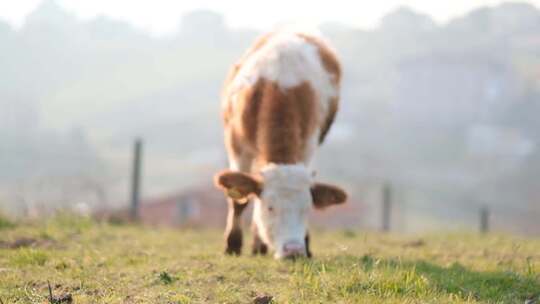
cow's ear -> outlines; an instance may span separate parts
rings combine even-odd
[[[347,195],[345,191],[336,186],[326,184],[318,183],[314,183],[311,188],[311,193],[314,207],[317,209],[322,209],[329,206],[339,204],[345,203],[347,199]]]
[[[262,183],[255,177],[249,174],[227,170],[225,170],[215,175],[215,184],[218,188],[222,189],[226,192],[227,196],[231,198],[240,202],[246,202],[249,195],[253,194],[260,195],[262,191]]]

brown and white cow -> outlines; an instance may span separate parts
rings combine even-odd
[[[329,45],[320,36],[291,32],[275,32],[260,37],[231,70],[225,83],[222,104],[225,132],[225,143],[231,168],[216,175],[215,180],[217,186],[225,191],[229,199],[228,219],[225,234],[227,243],[226,252],[232,254],[240,254],[242,245],[241,214],[250,200],[254,203],[253,216],[253,228],[254,236],[253,253],[265,254],[269,248],[276,258],[310,255],[307,228],[307,217],[311,206],[321,209],[331,205],[345,203],[346,193],[337,187],[312,181],[314,176],[310,165],[317,146],[323,142],[336,114],[338,106],[341,71],[337,57]]]

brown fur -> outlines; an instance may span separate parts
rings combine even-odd
[[[335,85],[339,85],[341,78],[341,67],[337,57],[331,49],[327,47],[326,43],[319,38],[304,34],[300,33],[297,35],[301,37],[309,43],[316,46],[323,65],[328,73],[329,73],[333,76],[332,79]]]
[[[317,113],[315,93],[309,83],[305,82],[298,86],[285,90],[280,89],[275,83],[261,78],[256,84],[246,91],[242,98],[238,102],[238,113],[241,117],[237,124],[231,123],[232,143],[241,142],[251,150],[256,152],[258,164],[265,164],[270,162],[288,164],[301,162],[305,157],[304,153],[308,139],[317,128]]]
[[[335,85],[339,87],[342,73],[341,66],[333,50],[328,47],[325,42],[319,38],[305,34],[299,33],[297,35],[301,37],[307,42],[317,47],[322,63],[328,73],[332,74],[332,80]],[[251,55],[261,48],[273,35],[273,33],[269,33],[260,36],[236,64],[230,70],[225,82],[223,98],[228,98],[228,86],[234,79],[245,60]],[[326,115],[323,119],[318,143],[322,144],[332,125],[339,107],[339,96],[332,99]],[[233,114],[232,104],[230,102],[222,113],[225,124],[229,123]],[[261,91],[253,92],[253,89],[244,93],[243,100],[250,100],[250,98],[258,99]],[[233,144],[234,151],[239,151],[238,147],[239,135],[233,135],[229,144]],[[251,111],[258,111],[257,107],[252,107]]]
[[[319,137],[319,144],[323,143],[334,121],[336,114],[338,110],[339,102],[339,98],[335,97],[337,98],[332,98],[332,99],[329,105],[328,112],[321,128],[321,131]]]
[[[335,186],[326,184],[319,183],[315,183],[311,188],[311,192],[314,206],[318,209],[322,209],[335,204],[341,204],[345,202],[347,198],[347,194],[341,189]]]
[[[332,79],[335,85],[339,87],[341,79],[342,72],[341,71],[341,66],[337,58],[337,57],[331,49],[327,47],[325,43],[320,39],[316,37],[303,34],[297,34],[309,43],[314,45],[317,47],[319,55],[326,70],[326,71],[332,75]],[[337,97],[332,99],[329,107],[328,112],[321,128],[321,131],[319,139],[319,143],[322,144],[332,125],[339,106],[339,98]]]
[[[235,77],[242,66],[243,62],[251,55],[261,48],[271,37],[273,33],[269,33],[259,36],[254,43],[230,69],[224,83],[224,88],[222,94],[222,98],[228,98],[227,93],[228,95],[228,87]],[[229,103],[229,108],[223,110],[222,115],[226,125],[227,124],[232,113],[231,105]]]

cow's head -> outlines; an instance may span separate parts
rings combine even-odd
[[[229,197],[239,202],[247,203],[251,197],[255,201],[253,218],[261,240],[272,249],[276,258],[281,258],[307,255],[305,239],[307,231],[307,219],[310,208],[322,209],[331,205],[344,203],[347,197],[345,192],[336,186],[312,182],[312,176],[304,165],[277,165],[271,164],[262,169],[259,176],[227,170],[216,175],[216,185],[220,188],[224,189]]]

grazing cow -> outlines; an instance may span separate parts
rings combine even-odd
[[[253,254],[263,254],[272,249],[276,258],[311,256],[307,231],[307,216],[312,205],[318,209],[346,202],[346,193],[337,187],[312,181],[314,174],[310,167],[315,150],[324,140],[337,112],[341,73],[339,61],[330,46],[320,37],[302,33],[278,32],[261,36],[231,70],[225,82],[222,105],[224,123],[225,143],[231,168],[216,175],[215,184],[227,193],[229,206],[226,231],[226,252],[230,254],[240,254],[242,245],[241,214],[250,200],[254,203],[253,216],[254,241],[252,250]]]

